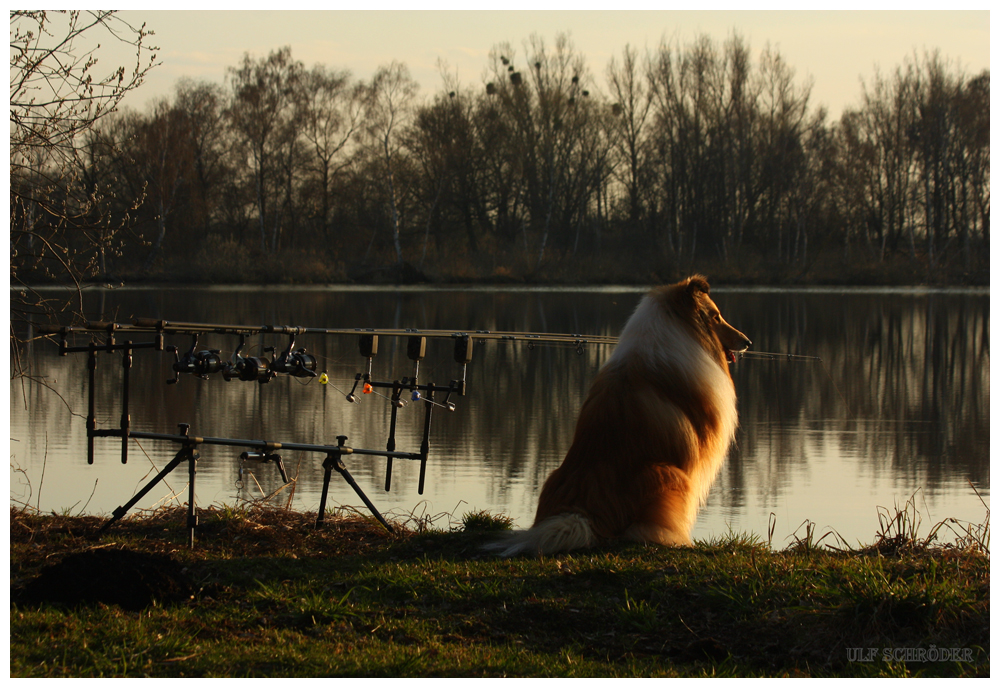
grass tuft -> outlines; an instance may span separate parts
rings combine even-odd
[[[510,531],[513,527],[514,519],[506,514],[494,514],[485,510],[479,510],[465,513],[462,518],[462,529],[467,532],[473,531],[482,532],[491,532]]]

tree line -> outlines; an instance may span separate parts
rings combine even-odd
[[[155,101],[144,111],[124,108],[74,136],[71,155],[58,156],[43,146],[11,167],[12,222],[22,279],[39,275],[59,259],[54,246],[91,256],[87,273],[103,279],[277,280],[414,279],[424,276],[439,280],[510,279],[590,282],[665,279],[692,267],[736,280],[880,280],[879,271],[901,271],[903,280],[989,282],[989,71],[972,76],[936,53],[914,56],[888,74],[877,73],[863,85],[860,101],[835,120],[811,102],[811,86],[770,45],[755,55],[747,42],[735,34],[719,43],[704,35],[690,43],[667,42],[643,53],[628,45],[608,63],[602,79],[588,71],[584,57],[563,34],[550,45],[534,35],[519,46],[501,42],[489,52],[483,82],[469,87],[442,67],[442,88],[423,99],[405,64],[391,61],[365,81],[327,65],[304,66],[286,46],[263,57],[245,55],[220,84],[182,78],[171,97]],[[59,208],[72,196],[88,199],[72,227],[61,221]],[[56,166],[63,169],[61,186],[46,185]]]

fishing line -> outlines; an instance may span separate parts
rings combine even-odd
[[[737,354],[737,359],[750,358],[755,358],[765,360],[783,360],[793,362],[801,361],[804,362],[811,361],[818,362],[828,378],[831,384],[843,402],[852,420],[857,420],[857,416],[854,412],[846,397],[840,389],[826,363],[821,357],[771,352],[751,351],[745,351]]]

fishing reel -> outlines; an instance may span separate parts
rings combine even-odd
[[[208,379],[209,375],[223,370],[226,365],[220,357],[220,350],[215,349],[196,351],[198,340],[198,335],[194,334],[192,346],[182,357],[179,353],[179,349],[175,346],[168,346],[164,349],[175,354],[175,361],[172,365],[174,377],[165,381],[169,384],[174,384],[178,382],[180,373],[191,374],[202,379]]]
[[[235,378],[247,382],[257,381],[262,384],[269,382],[276,374],[270,370],[270,362],[266,357],[246,356],[241,356],[240,352],[246,343],[246,335],[240,334],[240,343],[234,352],[231,361],[223,368],[222,373],[224,380],[228,382]]]
[[[227,366],[222,372],[224,380],[230,381],[234,378],[248,382],[256,381],[262,384],[269,382],[274,377],[274,373],[269,370],[269,360],[265,357],[259,357],[250,356],[246,357],[236,357],[236,361]]]
[[[269,371],[274,374],[278,373],[291,375],[295,377],[317,377],[318,373],[316,372],[318,365],[316,357],[307,353],[305,347],[294,351],[294,335],[292,335],[287,349],[275,358],[270,365]],[[274,351],[273,347],[269,350]]]
[[[220,355],[220,350],[215,349],[198,351],[198,334],[194,334],[191,347],[182,357],[177,347],[169,346],[165,350],[175,353],[175,361],[172,366],[174,377],[166,381],[171,384],[177,383],[181,373],[193,375],[206,380],[210,374],[220,373],[227,382],[237,379],[246,382],[267,383],[279,374],[285,374],[297,377],[316,377],[318,364],[316,357],[306,352],[305,348],[294,349],[294,336],[292,337],[286,350],[271,360],[263,356],[244,356],[240,354],[246,342],[246,334],[240,334],[240,343],[229,361],[224,361]],[[274,347],[266,347],[264,351],[275,352]]]

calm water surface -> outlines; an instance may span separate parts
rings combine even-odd
[[[765,536],[773,518],[775,546],[784,546],[808,519],[819,534],[832,530],[850,544],[873,541],[881,511],[915,500],[925,532],[944,518],[982,524],[989,504],[989,295],[987,290],[785,290],[718,287],[712,293],[728,321],[752,338],[755,350],[819,356],[819,362],[743,359],[733,368],[741,425],[734,448],[698,519],[694,538],[712,538],[732,530]],[[431,516],[441,528],[473,509],[508,513],[522,526],[530,525],[540,487],[569,446],[577,413],[593,376],[611,348],[591,345],[581,354],[570,348],[489,342],[477,344],[467,375],[468,392],[453,412],[434,415],[424,494],[417,494],[418,463],[396,460],[391,490],[384,491],[385,459],[354,456],[345,461],[362,488],[383,513]],[[125,321],[133,317],[227,324],[555,332],[616,335],[645,290],[629,288],[563,289],[168,288],[88,290],[88,317]],[[388,400],[372,395],[350,405],[343,397],[364,365],[355,337],[300,336],[295,342],[317,357],[331,384],[282,377],[265,384],[186,377],[170,386],[172,354],[137,350],[132,370],[132,430],[171,433],[188,422],[194,435],[333,445],[342,433],[355,448],[385,449],[390,415]],[[174,456],[176,444],[133,440],[127,466],[120,463],[120,440],[98,439],[95,465],[86,464],[87,355],[58,356],[55,344],[42,340],[29,347],[22,362],[48,386],[11,381],[11,503],[59,512],[107,514],[126,502]],[[197,504],[203,507],[259,498],[282,485],[273,465],[259,466],[238,485],[241,449],[205,445],[198,465]],[[284,453],[284,462],[296,484],[272,498],[297,510],[316,511],[322,484],[322,454]],[[120,416],[121,355],[98,356],[98,427],[117,428]],[[413,373],[403,340],[382,339],[372,376],[387,382]],[[420,381],[445,383],[458,376],[450,341],[430,339]],[[396,449],[418,452],[423,424],[422,403],[399,410]],[[179,468],[135,508],[186,502],[187,471]],[[334,473],[329,502],[364,509],[354,492]],[[233,336],[203,336],[198,348],[218,348],[227,358],[237,343]],[[244,353],[258,353],[263,346],[287,347],[287,336],[252,337]],[[167,343],[188,350],[191,337],[168,337]]]

